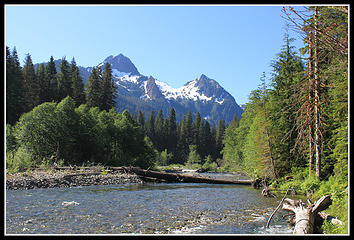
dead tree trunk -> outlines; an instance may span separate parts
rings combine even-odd
[[[316,230],[316,218],[319,216],[318,213],[323,210],[327,208],[331,203],[330,195],[326,195],[321,198],[313,204],[308,200],[308,206],[304,205],[306,204],[300,200],[296,201],[291,199],[285,198],[283,205],[283,209],[295,213],[295,226],[292,234],[313,234]]]

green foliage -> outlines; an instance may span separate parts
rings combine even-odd
[[[199,164],[201,163],[201,158],[199,154],[198,154],[196,150],[196,146],[194,145],[190,145],[189,148],[189,154],[187,163],[188,165]]]
[[[34,165],[39,164],[42,159],[51,157],[56,151],[57,147],[57,124],[55,111],[56,107],[56,103],[50,103],[46,102],[36,107],[31,111],[22,115],[19,121],[15,126],[16,132],[16,139],[19,145],[25,148],[31,156],[31,160],[34,161]]]
[[[29,166],[37,166],[48,167],[54,163],[79,165],[89,161],[98,164],[112,165],[116,166],[123,165],[131,165],[146,168],[153,166],[156,159],[156,152],[151,142],[141,131],[137,123],[130,115],[127,111],[120,114],[113,109],[108,112],[99,110],[98,107],[94,108],[90,108],[85,104],[75,109],[75,103],[72,98],[66,97],[58,104],[51,102],[47,102],[37,106],[31,111],[23,115],[14,128],[9,125],[7,127],[7,169],[19,170]]]
[[[348,222],[344,222],[346,223],[342,225],[337,224],[333,224],[329,221],[325,221],[322,226],[323,232],[326,234],[348,234]]]
[[[72,81],[71,77],[70,68],[68,61],[63,57],[60,63],[60,67],[59,65],[60,70],[57,75],[58,97],[59,102],[67,96],[72,96]]]
[[[18,120],[20,116],[24,111],[25,104],[24,97],[24,80],[18,58],[16,48],[13,49],[12,54],[7,46],[6,48],[6,123],[13,124]]]
[[[7,153],[6,156],[6,168],[9,173],[15,173],[21,171],[23,171],[32,167],[33,165],[33,160],[32,156],[28,151],[26,148],[22,146],[18,148],[16,152],[12,153]]]
[[[6,124],[6,152],[14,152],[12,151],[16,150],[17,146],[15,135],[14,130],[15,132],[14,126],[13,128],[10,124]]]
[[[86,102],[89,107],[99,107],[101,104],[102,94],[101,81],[101,77],[99,73],[99,69],[96,67],[94,67],[87,81],[86,88]]]
[[[75,59],[73,58],[70,66],[71,82],[72,88],[72,92],[71,96],[75,102],[76,104],[76,106],[81,106],[80,105],[85,103],[85,99],[84,86],[83,80],[80,75],[80,71],[76,64]]]
[[[212,171],[216,171],[217,169],[217,163],[215,162],[213,162],[212,158],[209,154],[205,159],[205,161],[201,168],[203,172]]]
[[[28,54],[25,61],[25,65],[22,70],[23,77],[24,81],[23,80],[24,95],[25,111],[28,111],[39,104],[40,100],[40,88],[37,77],[35,73],[34,67],[32,61],[31,56]]]
[[[172,153],[168,153],[167,149],[163,150],[165,151],[159,152],[157,162],[157,164],[163,166],[167,166],[171,161],[173,157],[173,154]]]

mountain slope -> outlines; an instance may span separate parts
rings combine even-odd
[[[209,123],[217,125],[221,118],[227,123],[231,122],[235,114],[236,114],[240,120],[243,111],[232,96],[216,81],[207,77],[203,73],[200,77],[188,82],[180,88],[173,88],[166,83],[155,79],[151,76],[147,77],[140,74],[138,70],[131,60],[122,54],[115,56],[109,56],[102,62],[97,65],[103,69],[106,62],[111,64],[113,78],[117,85],[118,96],[116,100],[117,103],[116,108],[119,112],[127,109],[133,114],[137,114],[140,109],[143,112],[146,120],[152,110],[156,113],[161,109],[165,118],[168,117],[171,107],[175,108],[177,120],[181,121],[184,115],[190,110],[193,118],[198,111],[203,118],[209,121]],[[81,76],[85,84],[93,67],[85,67],[79,66]],[[56,60],[57,67],[60,63],[60,60]]]

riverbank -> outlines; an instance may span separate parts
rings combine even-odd
[[[37,188],[64,188],[80,186],[101,185],[117,184],[128,183],[144,183],[136,174],[126,173],[122,171],[113,171],[109,172],[101,171],[103,172],[91,171],[65,170],[66,171],[58,170],[51,169],[49,170],[33,170],[29,172],[21,172],[13,174],[7,173],[6,176],[6,190],[21,190]]]

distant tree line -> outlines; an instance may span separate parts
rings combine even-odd
[[[224,120],[220,120],[216,128],[215,125],[210,126],[209,122],[201,118],[200,112],[197,112],[194,121],[190,110],[185,116],[184,114],[182,122],[178,122],[176,119],[176,113],[174,108],[171,108],[168,118],[164,118],[162,110],[158,111],[157,116],[152,110],[146,121],[143,112],[139,110],[137,117],[137,121],[142,130],[151,140],[156,149],[160,152],[165,151],[171,155],[165,164],[185,164],[188,160],[191,147],[197,154],[200,159],[199,163],[204,164],[208,155],[214,162],[218,159],[221,160],[222,156],[220,153],[224,146],[222,142],[226,126]],[[230,124],[232,125],[239,121],[235,114],[234,120]]]

